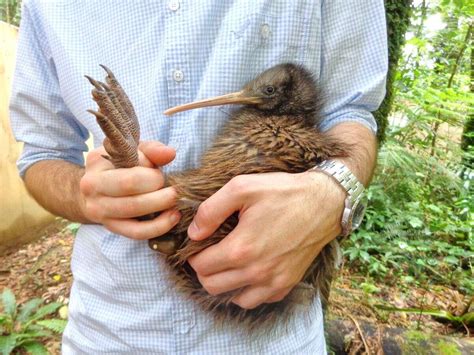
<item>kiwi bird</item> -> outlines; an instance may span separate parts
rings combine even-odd
[[[310,72],[300,65],[288,63],[274,66],[244,85],[241,91],[178,106],[165,111],[166,115],[207,106],[230,104],[239,104],[243,105],[233,113],[201,160],[200,167],[167,176],[167,185],[175,187],[178,195],[176,208],[183,214],[180,221],[167,235],[150,240],[150,246],[165,256],[173,272],[176,288],[215,316],[216,322],[234,322],[251,330],[268,328],[278,320],[289,316],[294,303],[307,304],[319,293],[324,300],[328,296],[330,283],[335,266],[335,242],[326,245],[310,266],[300,283],[282,301],[261,305],[254,309],[248,310],[233,304],[232,300],[241,290],[237,290],[214,296],[209,295],[199,282],[196,274],[187,261],[189,257],[222,240],[238,224],[238,215],[234,214],[226,220],[212,236],[202,241],[192,241],[187,236],[187,229],[193,219],[199,205],[237,175],[274,172],[300,173],[306,171],[325,159],[346,156],[347,146],[341,141],[322,132],[318,128],[321,118],[322,97]],[[93,86],[92,95],[99,107],[98,111],[89,110],[96,118],[106,137],[103,144],[110,160],[116,168],[126,168],[138,165],[139,124],[132,104],[112,72],[102,65],[107,74],[105,84],[86,76]]]

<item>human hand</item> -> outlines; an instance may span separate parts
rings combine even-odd
[[[140,166],[126,169],[114,169],[112,163],[102,157],[106,153],[103,147],[97,148],[88,154],[86,161],[85,173],[80,182],[81,206],[83,213],[90,221],[104,225],[109,231],[134,239],[148,239],[162,235],[168,232],[180,220],[180,213],[172,209],[176,202],[176,191],[171,187],[164,187],[164,176],[158,168],[171,162],[175,156],[175,150],[156,141],[140,142],[139,149]],[[163,211],[160,215],[151,220],[139,221],[135,218],[159,211]]]
[[[239,211],[239,222],[235,229],[220,242],[191,257],[189,261],[203,286],[212,296],[241,288],[242,292],[233,299],[234,303],[245,309],[252,309],[263,303],[280,302],[302,279],[306,271],[324,246],[341,233],[340,223],[346,194],[329,176],[318,172],[307,172],[302,174],[272,173],[237,176],[202,204],[188,230],[189,237],[193,240],[201,240],[210,236],[233,212]]]

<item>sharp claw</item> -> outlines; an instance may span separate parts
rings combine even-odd
[[[88,80],[97,90],[102,91],[103,91],[102,86],[101,88],[100,82],[99,82],[87,75],[85,75],[86,79],[88,79]]]
[[[107,117],[101,113],[93,110],[85,110],[88,112],[92,114],[97,118],[102,119],[107,119]]]
[[[107,91],[111,91],[111,88],[106,83],[96,80],[91,77],[87,75],[85,75],[85,76],[92,85],[99,91],[103,92],[104,90]]]
[[[90,114],[94,115],[101,129],[105,135],[104,144],[105,149],[109,155],[103,157],[111,162],[116,168],[137,166],[138,162],[137,147],[139,139],[139,127],[133,107],[130,101],[118,82],[110,69],[103,65],[100,65],[107,74],[103,82],[94,79],[89,76],[85,75],[86,79],[93,85],[92,93],[92,97],[99,107],[98,111],[91,110],[87,110]]]
[[[106,70],[107,75],[111,77],[113,79],[115,79],[115,77],[111,70],[107,67],[105,65],[99,64],[104,70],[105,72]]]
[[[96,81],[97,84],[101,87],[101,91],[109,91],[111,90],[109,86],[105,83],[100,81]]]

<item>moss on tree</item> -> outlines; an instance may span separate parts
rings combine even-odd
[[[402,49],[405,39],[405,34],[409,26],[412,9],[412,0],[385,0],[386,15],[387,23],[388,48],[389,68],[386,87],[386,95],[379,109],[374,114],[376,120],[378,125],[378,137],[380,142],[384,141],[386,129],[388,122],[388,116],[391,110],[393,100],[392,89],[394,79],[399,59],[401,57]]]

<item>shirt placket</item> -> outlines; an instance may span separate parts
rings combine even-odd
[[[165,5],[165,10],[166,30],[167,36],[165,40],[165,77],[168,89],[168,100],[169,108],[181,104],[190,100],[190,70],[188,56],[188,52],[186,46],[187,42],[185,36],[185,15],[186,8],[183,0],[169,0]],[[175,335],[175,345],[177,352],[181,347],[182,342],[184,345],[183,335],[189,333],[195,322],[195,315],[193,309],[181,299],[174,299],[173,304],[172,321],[173,331]],[[174,117],[169,121],[170,129],[170,136],[168,144],[176,149],[184,137],[185,131],[185,127],[178,117]]]
[[[168,90],[168,103],[170,108],[186,102],[190,101],[191,83],[190,79],[191,75],[188,57],[189,53],[186,46],[190,43],[186,39],[186,3],[182,0],[169,0],[165,5],[166,31],[167,35],[165,39],[166,46],[165,53],[165,74]],[[170,133],[168,145],[178,148],[185,135],[185,126],[179,117],[174,117],[169,121]]]

